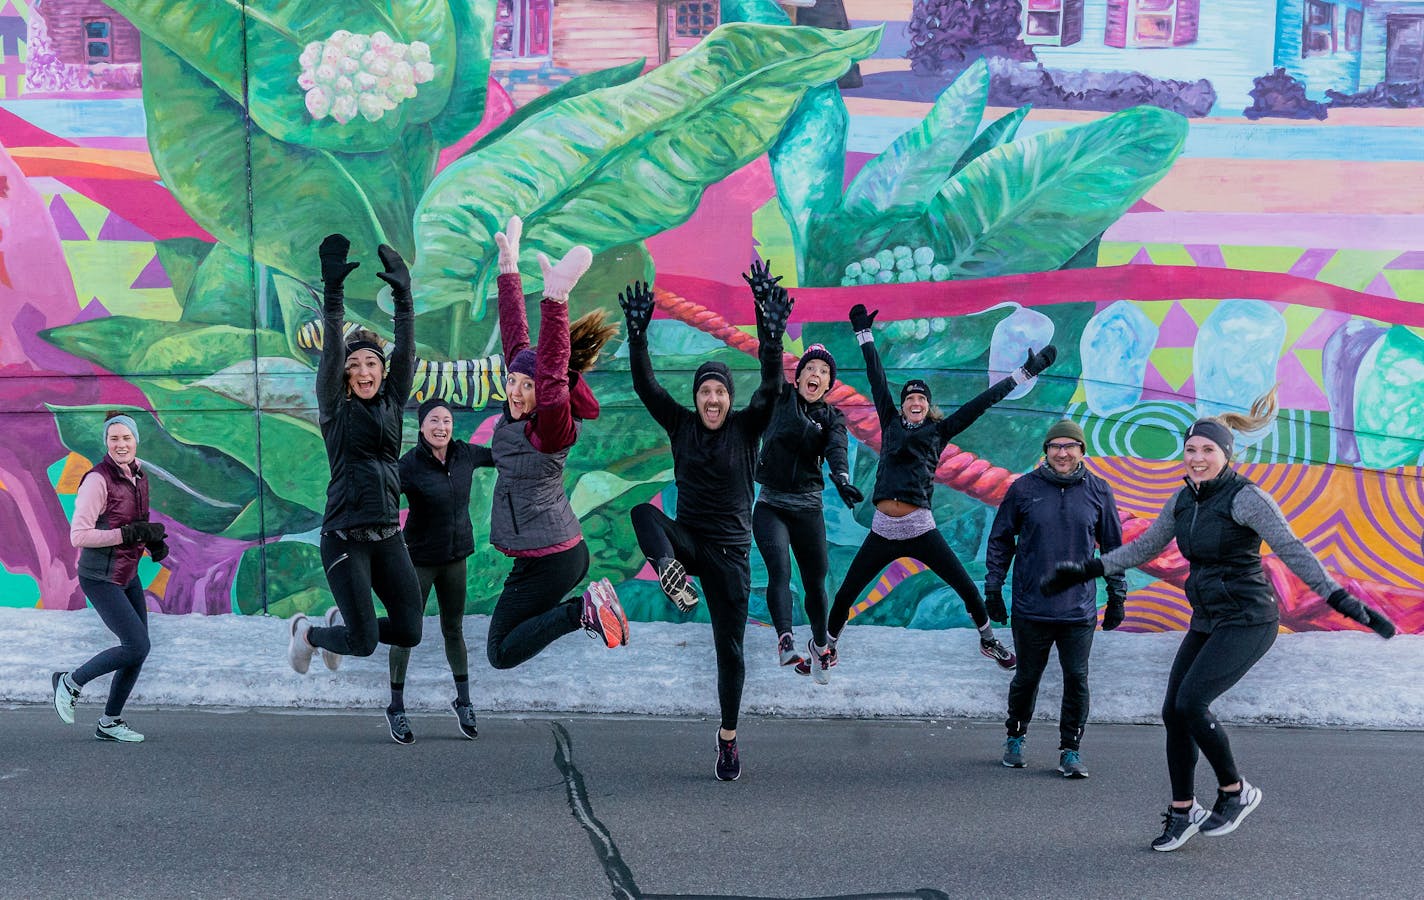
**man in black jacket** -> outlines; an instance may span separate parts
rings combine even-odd
[[[1082,428],[1068,419],[1052,425],[1044,440],[1045,463],[1013,483],[998,511],[988,540],[985,587],[987,609],[992,620],[1002,622],[1008,619],[1002,588],[1009,566],[1013,562],[1013,634],[1019,665],[1009,687],[1007,729],[1003,766],[1022,769],[1027,727],[1034,710],[1039,684],[1052,647],[1057,647],[1064,680],[1060,725],[1060,757],[1058,769],[1067,779],[1088,777],[1080,758],[1080,743],[1089,709],[1088,661],[1097,620],[1096,591],[1092,582],[1045,597],[1038,585],[1060,560],[1089,558],[1096,544],[1104,553],[1122,545],[1121,528],[1111,486],[1084,466],[1085,438]],[[1118,575],[1107,580],[1109,597],[1103,619],[1103,630],[1114,630],[1124,619],[1125,577]]]

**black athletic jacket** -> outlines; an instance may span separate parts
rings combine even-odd
[[[417,445],[399,460],[401,490],[408,498],[409,510],[403,533],[412,562],[420,566],[440,566],[468,557],[474,550],[472,523],[469,510],[473,473],[476,468],[494,466],[490,448],[456,440],[449,444],[444,461],[438,460],[422,434]]]
[[[828,462],[832,474],[848,474],[847,435],[843,413],[823,400],[808,404],[802,399],[793,383],[784,383],[777,397],[769,424],[764,434],[756,471],[756,481],[767,487],[788,493],[820,493],[824,488],[822,461]]]

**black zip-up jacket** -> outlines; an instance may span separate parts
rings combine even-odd
[[[1060,476],[1045,464],[1017,479],[1010,487],[994,519],[986,550],[985,591],[1002,589],[1011,561],[1013,566],[1012,603],[1014,618],[1052,622],[1079,622],[1096,620],[1096,582],[1090,582],[1047,597],[1040,593],[1039,584],[1063,560],[1090,559],[1096,546],[1106,553],[1122,545],[1122,531],[1110,483],[1081,466],[1069,476]],[[1110,599],[1126,599],[1126,577],[1120,573],[1106,577]]]
[[[399,460],[401,490],[407,496],[409,511],[403,532],[412,563],[421,566],[441,566],[467,557],[474,552],[473,529],[469,510],[473,475],[475,468],[494,466],[490,448],[461,441],[452,441],[447,448],[445,461],[438,459],[422,434],[416,446]]]
[[[323,346],[317,370],[316,387],[320,426],[329,463],[330,477],[322,529],[324,533],[363,526],[386,526],[399,524],[400,479],[398,469],[402,430],[402,412],[412,388],[415,368],[413,305],[409,291],[394,292],[394,347],[380,388],[375,398],[366,402],[347,392],[343,335],[344,295],[341,288],[328,286],[323,297]]]
[[[753,482],[759,440],[769,421],[779,386],[786,383],[781,368],[781,343],[761,339],[759,354],[762,381],[745,409],[729,412],[722,427],[711,431],[704,426],[697,412],[678,404],[656,380],[653,371],[645,335],[628,339],[634,390],[657,423],[668,433],[677,488],[676,521],[699,535],[725,545],[750,547]]]
[[[935,472],[940,456],[950,439],[967,428],[990,408],[1009,394],[1016,385],[1011,376],[1002,379],[938,422],[928,419],[918,426],[910,426],[904,420],[889,388],[883,365],[873,340],[867,340],[861,347],[882,434],[878,471],[871,501],[898,500],[922,508],[931,508]]]
[[[847,435],[843,413],[823,399],[807,404],[792,383],[784,383],[776,399],[769,424],[763,436],[756,472],[756,482],[772,489],[795,494],[819,493],[824,489],[822,462],[828,462],[833,475],[848,474]]]

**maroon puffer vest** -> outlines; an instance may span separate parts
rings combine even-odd
[[[82,477],[103,477],[107,490],[107,504],[94,525],[100,529],[113,529],[138,521],[149,521],[149,487],[146,476],[137,460],[133,466],[135,478],[130,480],[106,452],[100,462]],[[104,581],[123,586],[134,578],[143,550],[142,543],[129,546],[115,546],[81,549],[78,565],[79,576]]]

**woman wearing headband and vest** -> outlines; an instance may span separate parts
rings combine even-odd
[[[411,389],[415,365],[413,310],[409,274],[403,259],[391,248],[382,244],[378,251],[384,270],[376,275],[391,286],[394,305],[394,344],[388,366],[376,334],[357,329],[343,345],[344,279],[360,264],[346,260],[351,242],[338,233],[324,239],[319,250],[324,286],[322,350],[316,380],[319,421],[328,459],[330,475],[320,544],[321,558],[336,605],[325,617],[325,627],[314,627],[302,613],[291,619],[288,658],[296,672],[305,673],[317,648],[328,668],[336,670],[343,655],[370,656],[380,643],[403,647],[415,647],[421,634],[419,582],[400,531],[398,462],[402,435],[402,413]],[[388,616],[377,618],[373,594],[384,604]]]
[[[900,557],[912,557],[927,566],[959,595],[979,632],[981,653],[1005,669],[1015,668],[1015,655],[995,637],[980,591],[938,529],[931,508],[935,472],[942,452],[952,437],[960,433],[1016,388],[1044,371],[1057,357],[1052,344],[1037,352],[1030,352],[1024,365],[946,416],[932,405],[930,388],[923,379],[910,379],[901,390],[899,405],[895,404],[871,330],[878,311],[870,312],[859,303],[848,314],[867,365],[866,371],[881,429],[881,448],[873,498],[876,509],[869,534],[856,554],[835,597],[828,620],[830,666],[838,663],[837,643],[848,619],[850,607],[886,566]]]
[[[103,424],[104,456],[82,477],[76,496],[71,528],[71,544],[80,549],[78,566],[80,586],[107,628],[121,641],[118,646],[102,651],[74,671],[52,673],[55,709],[65,724],[72,724],[82,686],[105,674],[114,672],[105,707],[94,734],[98,740],[139,743],[145,737],[126,724],[121,715],[150,649],[144,589],[136,570],[145,548],[156,563],[168,555],[163,524],[149,522],[149,483],[137,454],[138,430],[135,421],[127,415],[111,414]]]
[[[1228,835],[1259,805],[1263,792],[1240,776],[1224,729],[1211,711],[1210,704],[1234,685],[1265,655],[1277,636],[1279,615],[1275,597],[1261,565],[1260,546],[1264,540],[1288,568],[1337,611],[1388,638],[1396,632],[1392,622],[1333,581],[1310,550],[1294,535],[1273,497],[1230,467],[1234,444],[1233,431],[1257,431],[1271,421],[1276,410],[1274,390],[1254,403],[1249,415],[1232,414],[1200,419],[1187,430],[1184,443],[1185,485],[1172,496],[1152,525],[1135,540],[1097,558],[1061,563],[1043,583],[1040,591],[1047,596],[1099,577],[1118,574],[1154,559],[1173,538],[1190,567],[1185,592],[1192,611],[1191,622],[1173,662],[1162,707],[1172,799],[1164,818],[1164,832],[1151,843],[1155,850],[1174,851],[1198,832],[1210,836]],[[1207,757],[1218,780],[1217,800],[1209,812],[1195,801],[1194,774],[1199,752]]]

